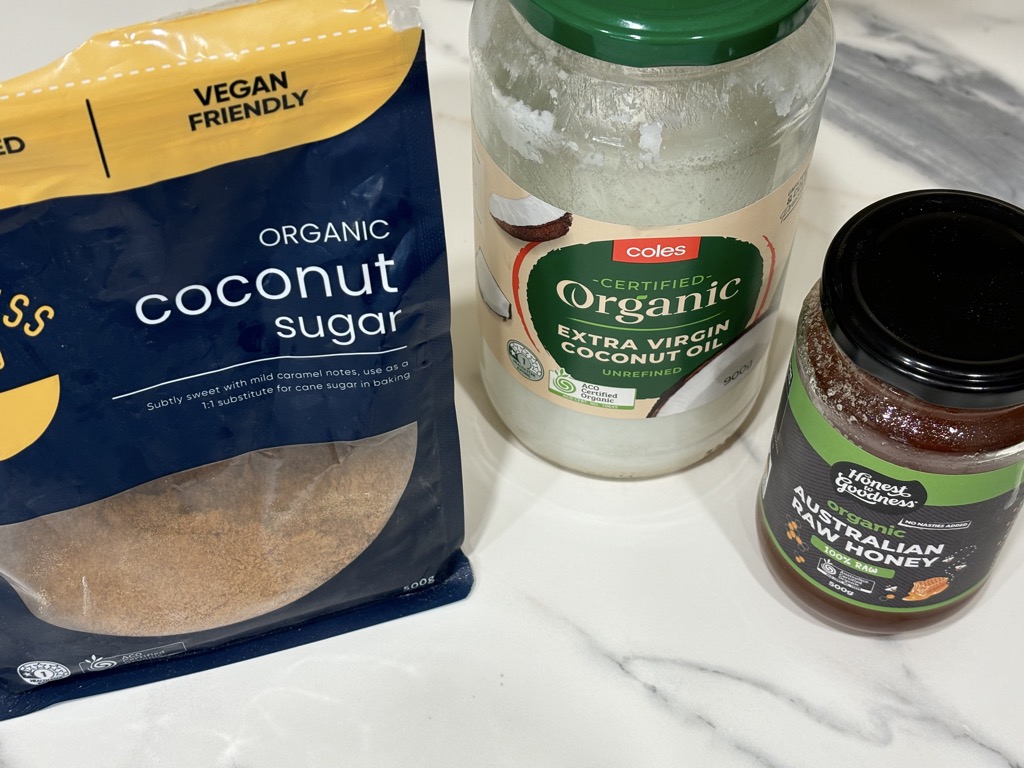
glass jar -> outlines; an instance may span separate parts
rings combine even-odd
[[[483,379],[493,405],[513,433],[532,451],[554,462],[585,473],[616,477],[650,476],[680,469],[708,455],[741,425],[761,385],[774,316],[834,54],[833,24],[825,0],[752,0],[731,6],[700,0],[476,0],[470,30],[476,240]]]
[[[770,568],[797,598],[830,621],[865,632],[889,632],[929,625],[967,604],[986,579],[1024,501],[1024,307],[1024,212],[998,200],[967,193],[940,190],[909,193],[889,198],[860,212],[837,234],[826,256],[822,277],[802,306],[790,375],[783,396],[761,493],[758,530]]]

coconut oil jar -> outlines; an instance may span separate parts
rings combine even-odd
[[[826,255],[821,279],[805,300],[761,492],[757,526],[769,567],[794,596],[828,621],[861,631],[890,632],[928,625],[966,605],[987,579],[1024,501],[1024,211],[991,198],[957,191],[927,190],[887,198],[856,215],[837,235]]]
[[[647,477],[683,468],[712,452],[740,426],[760,389],[777,305],[834,55],[833,25],[825,0],[475,0],[471,21],[472,95],[476,256],[483,380],[494,407],[513,433],[534,453],[574,470],[609,477]]]

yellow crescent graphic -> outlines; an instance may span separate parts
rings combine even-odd
[[[0,392],[0,461],[8,459],[22,451],[36,441],[45,431],[55,415],[60,395],[59,375],[55,375],[6,391]]]

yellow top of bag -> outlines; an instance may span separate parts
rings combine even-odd
[[[52,198],[124,190],[341,134],[366,119],[394,94],[410,69],[422,36],[420,28],[394,29],[383,0],[264,0],[250,5],[230,7],[112,31],[97,36],[52,65],[0,83],[0,209]]]

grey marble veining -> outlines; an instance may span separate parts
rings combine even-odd
[[[983,67],[923,32],[897,25],[869,9],[860,9],[855,15],[863,30],[857,39],[838,42],[835,69],[826,106],[826,118],[864,140],[896,162],[910,166],[942,186],[986,193],[1024,205],[1024,94],[998,73]]]

